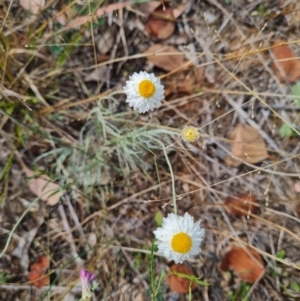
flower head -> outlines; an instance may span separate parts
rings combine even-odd
[[[199,137],[199,132],[197,128],[193,126],[185,126],[182,131],[181,134],[183,140],[188,142],[192,142],[196,141]]]
[[[88,271],[84,269],[81,269],[80,273],[80,277],[82,286],[82,296],[81,300],[90,300],[92,296],[91,285],[92,280],[96,277],[95,276],[93,273]]]
[[[150,74],[144,71],[139,72],[141,73],[135,73],[131,76],[130,76],[128,81],[126,81],[126,86],[123,87],[124,91],[127,96],[126,102],[135,110],[139,110],[140,113],[144,113],[150,110],[152,111],[160,106],[161,102],[164,98],[164,88],[161,84],[159,79],[155,77],[153,73]]]
[[[194,218],[187,213],[183,216],[178,216],[172,213],[168,215],[168,217],[163,219],[162,227],[155,230],[154,233],[157,240],[156,244],[158,245],[158,251],[164,254],[165,257],[169,260],[173,260],[177,263],[182,263],[186,259],[192,256],[199,254],[200,250],[200,245],[203,239],[205,231],[200,226],[200,221],[194,223]]]

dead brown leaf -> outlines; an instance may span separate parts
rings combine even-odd
[[[230,156],[227,156],[224,160],[228,165],[239,166],[242,162],[234,158],[234,157],[240,158],[242,160],[251,163],[257,163],[263,160],[268,157],[267,149],[265,142],[260,134],[257,130],[250,126],[245,126],[238,124],[233,131],[231,135],[231,140],[233,140],[231,151],[235,157]]]
[[[245,248],[239,247],[233,247],[229,252],[225,254],[219,266],[221,270],[226,271],[231,269],[244,281],[249,283],[253,283],[260,279],[264,272],[264,268],[262,259],[260,255],[254,250],[250,248],[246,247]]]
[[[289,47],[288,45],[284,45],[284,41],[280,40],[275,40],[273,46],[277,46],[272,49],[276,60],[273,64],[272,66],[275,73],[278,78],[281,82],[285,82],[287,81],[291,83],[295,82],[299,77],[300,79],[300,61]]]
[[[175,20],[173,12],[173,8],[167,3],[165,3],[164,6],[162,5],[157,8],[151,13],[146,22],[145,27],[146,30],[149,35],[158,39],[161,40],[169,38],[174,32],[175,30]]]
[[[187,275],[194,275],[192,271],[186,265],[182,264],[173,264],[170,268],[170,270],[168,276],[166,277],[166,281],[170,288],[174,291],[180,293],[187,293],[189,292],[190,282],[191,282],[188,278],[183,278],[174,274],[172,274],[172,271]],[[192,291],[193,290],[198,286],[196,282],[192,282],[191,287]]]
[[[56,205],[59,201],[62,194],[61,187],[57,184],[51,181],[49,177],[45,175],[35,178],[35,173],[24,164],[24,166],[22,163],[22,167],[24,171],[28,178],[30,178],[28,182],[28,186],[33,193],[37,196],[44,201],[45,201],[49,204],[48,205],[52,206]]]
[[[236,216],[247,216],[249,212],[251,213],[255,213],[258,211],[258,207],[253,204],[256,203],[256,199],[253,196],[245,194],[241,194],[241,195],[229,197],[225,200],[225,207],[229,213],[230,214]]]
[[[184,64],[185,62],[185,55],[184,55],[175,48],[172,46],[165,45],[159,44],[155,44],[151,46],[143,53],[155,54],[147,56],[147,59],[151,62],[157,67],[169,72],[178,68]]]
[[[19,2],[20,6],[27,10],[31,11],[32,14],[36,15],[45,7],[46,1],[44,0],[19,0]]]
[[[49,261],[47,257],[43,255],[43,256],[38,257],[35,262],[31,264],[30,269],[30,271],[28,275],[28,279],[31,283],[33,285],[39,288],[43,286],[45,286],[49,285],[50,280],[49,275],[45,275],[46,272],[50,265]]]

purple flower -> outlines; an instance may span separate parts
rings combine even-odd
[[[80,273],[80,277],[82,286],[82,300],[90,300],[90,299],[92,296],[91,285],[90,285],[92,281],[95,277],[94,273],[88,271],[84,269],[81,269]]]

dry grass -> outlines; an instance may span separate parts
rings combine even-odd
[[[93,300],[150,300],[145,297],[150,285],[150,252],[155,226],[154,216],[159,209],[165,214],[172,212],[172,180],[174,180],[179,215],[188,212],[201,221],[206,233],[201,255],[189,262],[195,274],[211,285],[197,289],[193,294],[193,300],[300,300],[299,292],[290,286],[294,281],[300,285],[299,226],[296,209],[299,204],[299,196],[293,187],[299,176],[299,132],[293,139],[279,136],[279,129],[283,122],[291,122],[299,127],[299,108],[291,103],[290,86],[279,82],[271,67],[272,59],[271,46],[274,39],[279,38],[289,42],[296,54],[300,56],[299,40],[300,32],[297,1],[224,1],[190,1],[183,15],[176,20],[177,30],[166,44],[172,44],[190,58],[186,65],[167,73],[148,64],[143,53],[153,42],[140,27],[146,19],[140,15],[138,6],[118,10],[93,23],[89,21],[77,28],[67,30],[55,20],[70,7],[77,14],[85,15],[109,4],[100,2],[49,1],[41,14],[34,16],[20,7],[17,1],[4,1],[0,6],[0,65],[1,69],[0,100],[0,185],[1,251],[14,225],[19,224],[6,251],[0,261],[0,300],[78,300],[80,296],[79,270],[82,266],[95,272],[100,285]],[[126,104],[121,89],[129,75],[140,70],[154,71],[166,86],[167,99],[159,110],[142,115],[133,112]],[[270,157],[256,165],[246,163],[236,167],[227,166],[222,159],[230,152],[227,141],[230,133],[237,123],[247,124],[259,130],[266,143]],[[265,276],[252,286],[242,283],[240,279],[219,271],[218,265],[227,248],[234,243],[251,246],[262,255],[266,268]],[[36,198],[30,191],[21,166],[15,156],[18,150],[25,164],[38,172],[48,174],[65,192],[58,207],[50,207],[41,201],[31,204]],[[258,200],[259,212],[249,217],[237,218],[230,216],[224,208],[224,200],[229,196],[249,193]],[[42,253],[51,259],[50,276],[51,286],[38,289],[31,286],[27,277],[30,265]],[[185,124],[200,128],[200,139],[191,145],[180,140],[180,131]],[[109,29],[113,43],[107,53],[101,54],[97,44]],[[163,281],[161,300],[187,300],[185,296],[170,292]],[[170,263],[155,255],[155,270],[157,278]],[[101,66],[101,75],[98,80],[88,81],[87,77]],[[171,175],[162,144],[173,169]],[[286,251],[286,258],[277,257],[280,250]],[[21,215],[31,206],[21,221]]]

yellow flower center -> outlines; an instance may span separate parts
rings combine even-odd
[[[188,126],[184,128],[182,132],[182,138],[187,141],[192,142],[196,140],[199,136],[199,134],[198,129],[192,126]]]
[[[152,81],[148,80],[144,80],[140,82],[138,88],[140,95],[144,97],[145,98],[149,98],[154,95],[155,91],[155,86]]]
[[[188,130],[187,130],[185,134],[188,139],[191,140],[195,138],[195,132],[190,129]]]
[[[186,233],[182,232],[175,234],[172,239],[171,244],[172,248],[175,252],[182,253],[182,254],[186,253],[191,250],[192,244],[192,240],[190,236]]]

